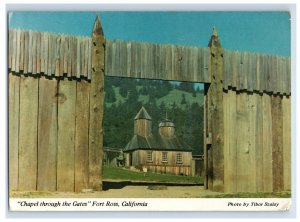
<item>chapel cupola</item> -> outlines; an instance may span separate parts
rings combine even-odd
[[[172,121],[168,119],[167,115],[166,113],[166,117],[165,120],[161,121],[159,124],[159,133],[160,135],[165,137],[172,138],[175,134],[175,125]]]
[[[150,136],[152,132],[152,119],[150,115],[148,113],[144,107],[142,107],[135,117],[134,120],[134,133],[135,135],[139,135],[145,137]]]

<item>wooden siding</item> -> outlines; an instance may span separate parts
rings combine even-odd
[[[287,97],[276,96],[272,97],[268,95],[256,93],[250,94],[246,92],[241,93],[229,89],[227,92],[223,94],[224,100],[224,122],[226,126],[224,129],[224,178],[225,192],[268,192],[291,189],[290,166],[291,168],[290,155],[291,150],[290,141],[290,99]]]
[[[168,161],[163,163],[162,158],[162,153],[163,151],[152,150],[152,155],[153,161],[148,163],[147,158],[147,150],[137,150],[132,153],[132,165],[140,168],[145,167],[151,172],[166,173],[180,175],[180,174],[187,175],[191,175],[192,156],[191,152],[183,152],[171,151],[167,151],[167,157]],[[176,157],[177,153],[181,153],[183,162],[181,163],[176,163]]]
[[[258,92],[265,92],[274,94],[287,95],[291,95],[290,66],[290,58],[281,56],[264,54],[224,50],[224,61],[223,65],[224,67],[223,86],[226,90],[230,87],[234,88],[239,91],[240,90],[245,90],[249,92],[257,91]]]
[[[271,192],[291,189],[291,58],[251,53],[223,50],[221,60],[213,61],[211,51],[207,48],[202,48],[118,41],[106,41],[106,51],[101,44],[93,48],[92,38],[30,31],[9,30],[8,52],[9,92],[9,176],[10,190],[46,190],[79,191],[87,187],[101,189],[101,177],[103,134],[102,126],[103,104],[103,75],[155,79],[175,80],[210,83],[205,85],[205,136],[213,135],[205,143],[205,164],[207,180],[205,184],[210,189],[224,183],[224,192]],[[151,171],[181,174],[189,171],[191,163],[166,166],[159,161],[154,164],[146,164],[144,153],[133,157],[140,166],[144,162]],[[212,74],[220,74],[217,81],[223,85],[213,88]],[[221,115],[221,128],[212,113],[215,108]],[[216,142],[223,145],[221,150],[214,150]],[[101,47],[100,57],[95,55]],[[217,174],[219,181],[214,183]],[[182,156],[184,160],[192,157]],[[210,95],[218,95],[216,99]],[[162,155],[155,152],[155,156]]]
[[[91,165],[86,159],[89,153],[88,139],[89,131],[87,126],[89,114],[88,108],[90,92],[90,83],[86,81],[65,81],[47,78],[43,77],[39,78],[20,76],[9,73],[9,174],[10,190],[23,190],[74,191],[79,192],[83,189],[87,188],[87,167]]]
[[[211,78],[208,71],[209,63],[209,48],[202,48],[162,44],[134,42],[129,42],[117,40],[107,40],[105,52],[105,75],[111,76],[156,79],[211,83]],[[36,75],[43,75],[50,76],[54,78],[63,77],[73,78],[77,79],[82,78],[91,79],[92,45],[92,37],[74,36],[24,30],[9,29],[8,60],[8,67],[12,72]],[[238,90],[265,92],[274,94],[291,95],[291,70],[290,65],[291,61],[289,57],[278,56],[254,53],[224,50],[223,56],[224,58],[223,66],[224,74],[222,78],[223,86],[226,91],[230,86]]]

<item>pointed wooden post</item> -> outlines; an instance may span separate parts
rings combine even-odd
[[[103,129],[102,125],[103,121],[103,117],[104,85],[104,70],[105,40],[99,16],[97,16],[94,24],[92,36],[92,66],[90,100],[89,140],[89,185],[91,189],[96,190],[102,190],[102,167],[103,145]]]
[[[206,144],[207,152],[207,183],[208,189],[223,192],[224,190],[224,129],[223,120],[224,120],[223,111],[223,50],[220,42],[218,36],[217,32],[214,27],[212,34],[208,47],[210,48],[210,57],[209,72],[211,80],[211,83],[206,92],[207,92],[207,121],[207,139],[211,141],[211,144]]]

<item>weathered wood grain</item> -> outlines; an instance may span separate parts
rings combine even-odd
[[[229,144],[230,137],[229,136],[229,128],[231,127],[224,127],[224,192],[230,192],[231,185],[230,182],[230,166],[231,166],[234,164],[229,161],[230,156],[229,153],[230,149]],[[228,91],[223,93],[223,107],[224,113],[223,111],[224,117],[224,126],[229,126],[230,122],[229,118],[230,112],[230,106],[229,93]],[[225,87],[225,85],[222,86]]]
[[[41,32],[37,32],[36,35],[36,42],[37,40],[36,45],[36,73],[38,73],[38,75],[41,71]]]
[[[24,56],[25,50],[24,52],[25,39],[24,39],[25,37],[25,33],[23,32],[21,32],[20,41],[20,57],[19,70],[22,70],[23,72],[24,68]]]
[[[258,107],[257,100],[257,94],[252,93],[248,93],[248,105],[247,103],[248,108],[247,113],[248,111],[248,116],[249,120],[248,125],[248,151],[249,161],[248,166],[252,167],[248,167],[249,175],[248,188],[247,192],[256,192],[256,180],[258,179],[256,174],[257,168],[258,163],[257,165],[256,152],[257,148],[256,145],[257,127],[256,123],[257,113],[257,105]]]
[[[12,31],[12,51],[11,49],[12,53],[12,62],[11,67],[12,71],[16,71],[16,67],[17,51],[17,32],[14,28]]]
[[[47,55],[48,53],[47,58],[47,73],[50,77],[52,74],[52,54],[53,50],[52,50],[54,46],[53,45],[53,40],[52,42],[53,36],[49,34],[48,37],[48,50]]]
[[[256,127],[255,146],[255,157],[256,173],[256,178],[255,176],[256,184],[256,192],[264,192],[263,181],[264,181],[263,174],[263,167],[264,163],[263,154],[263,105],[262,95],[256,94],[255,93],[256,112],[255,127]]]
[[[45,33],[43,43],[44,41],[44,74],[47,75],[48,75],[48,58],[49,44],[49,40],[48,33]]]
[[[66,40],[65,39],[65,35],[61,35],[60,38],[60,42],[59,53],[57,57],[58,57],[59,61],[59,72],[58,70],[59,76],[63,76],[64,72],[64,47],[65,49],[64,45]]]
[[[37,62],[37,34],[36,32],[32,32],[32,44],[30,50],[32,54],[32,74],[36,75],[34,74],[36,74]]]
[[[237,94],[236,105],[237,112],[236,113],[237,117],[236,122],[237,120],[236,128],[240,130],[237,131],[237,153],[236,157],[237,161],[237,171],[236,175],[237,179],[237,192],[246,192],[249,190],[249,186],[250,172],[251,168],[249,167],[250,159],[249,153],[250,151],[248,145],[248,134],[249,116],[248,105],[247,107],[248,100],[248,96],[246,92],[242,92]]]
[[[9,30],[8,39],[8,68],[11,69],[12,67],[12,57],[13,57],[12,55],[13,51],[12,53],[13,49],[12,50],[13,46],[13,30]]]
[[[92,38],[93,43],[92,54],[92,76],[90,96],[90,114],[89,137],[89,187],[95,190],[102,190],[102,169],[103,147],[103,113],[104,91],[104,83],[105,41],[99,17],[97,17],[94,26]]]
[[[57,115],[57,91],[58,81],[46,79],[44,76],[39,79],[39,92],[38,96],[39,98],[38,129],[38,157],[37,186],[37,190],[50,191],[56,191],[57,159],[57,138],[58,134]]]
[[[229,142],[228,144],[229,148],[228,153],[228,160],[230,164],[228,168],[228,176],[227,180],[228,188],[227,187],[228,192],[236,192],[237,190],[237,179],[238,179],[236,175],[237,167],[237,148],[238,150],[237,143],[237,134],[234,126],[236,126],[237,122],[237,116],[236,118],[237,112],[236,105],[237,96],[235,91],[229,89],[228,93],[229,97],[228,98],[228,103],[229,107],[228,112],[228,119],[229,125],[225,126],[224,124],[224,129],[228,127],[228,138]]]
[[[75,192],[80,192],[84,189],[87,189],[89,186],[89,104],[90,88],[90,84],[84,81],[79,81],[81,82],[77,82],[76,103],[76,128],[75,133],[76,131],[75,142]]]
[[[75,135],[75,117],[76,95],[76,81],[71,81],[66,80],[62,81],[59,81],[58,94],[59,98],[58,99],[58,139],[57,174],[57,191],[74,191],[74,157]]]
[[[19,158],[18,160],[19,154],[19,116],[20,112],[19,108],[20,108],[19,104],[20,100],[20,77],[18,76],[12,75],[12,73],[9,73],[9,92],[8,99],[9,105],[8,109],[9,117],[9,190],[18,190],[19,165]]]
[[[212,189],[220,192],[224,191],[224,131],[223,98],[223,85],[221,80],[223,79],[223,51],[219,42],[217,35],[212,35],[209,47],[211,55],[210,68],[209,72],[211,72],[212,80],[208,94],[209,99],[209,103],[208,110],[211,116],[212,138],[212,145],[213,171],[213,185]]]
[[[283,189],[286,190],[291,190],[291,99],[287,97],[283,97],[282,100],[282,111],[283,119],[282,117],[283,122],[283,126],[282,130],[283,134],[283,184]]]
[[[272,155],[270,155],[272,152],[272,128],[273,128],[272,124],[271,103],[271,96],[267,95],[268,94],[263,94],[262,98],[263,108],[263,157],[262,155],[263,161],[263,170],[262,174],[263,178],[263,188],[264,192],[272,192],[273,190],[273,174],[272,159]]]
[[[61,46],[64,47],[63,62],[63,73],[66,74],[68,73],[68,65],[69,49],[69,36],[65,36],[64,43],[65,44]]]
[[[272,149],[273,171],[273,191],[279,191],[283,190],[283,133],[282,128],[283,120],[282,111],[282,100],[280,96],[272,96],[271,103],[272,111],[271,109],[272,117]]]
[[[15,66],[15,72],[19,72],[20,58],[20,41],[21,31],[22,30],[18,29],[16,31],[16,51]]]
[[[77,38],[77,45],[76,60],[77,60],[76,63],[76,77],[79,78],[80,78],[80,73],[81,75],[80,71],[81,73],[80,67],[81,61],[80,63],[81,55],[81,38]]]
[[[73,45],[72,38],[73,40],[72,36],[69,36],[68,41],[68,45],[67,60],[67,73],[68,77],[72,77],[72,61],[71,59],[73,51]]]
[[[61,76],[61,72],[60,67],[61,69],[60,63],[64,63],[63,62],[60,56],[60,50],[63,46],[62,45],[62,41],[60,36],[59,35],[56,39],[56,43],[55,41],[56,46],[55,49],[56,47],[55,60],[55,67],[54,72],[56,77],[57,77]]]
[[[37,174],[37,141],[38,103],[38,80],[31,77],[27,77],[21,76],[20,83],[20,105],[19,140],[19,190],[36,190]]]
[[[30,30],[28,33],[29,34],[28,47],[28,73],[31,73],[32,75],[33,69],[33,53],[34,55],[33,50],[33,31]]]

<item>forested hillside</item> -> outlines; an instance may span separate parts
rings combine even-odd
[[[176,131],[176,135],[182,139],[194,149],[194,154],[203,154],[203,90],[198,87],[195,87],[193,83],[179,82],[172,83],[168,81],[152,80],[142,80],[114,77],[105,77],[105,99],[104,122],[104,146],[123,148],[129,141],[133,135],[134,117],[143,105],[152,118],[152,131],[157,132],[159,122],[167,117],[175,123]]]

